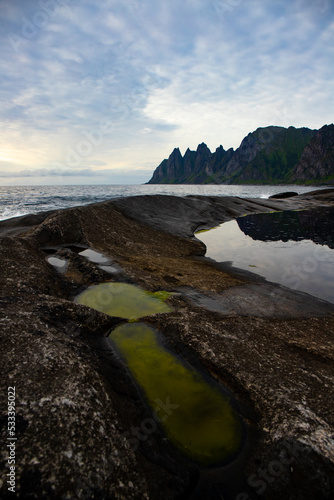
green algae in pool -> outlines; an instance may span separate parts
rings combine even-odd
[[[243,425],[239,416],[230,404],[229,398],[207,382],[197,371],[184,365],[180,360],[160,344],[156,332],[143,323],[128,323],[118,327],[111,332],[109,337],[125,361],[133,377],[144,392],[155,417],[161,424],[169,440],[186,455],[204,465],[211,465],[224,462],[236,456],[241,447],[243,432]],[[169,408],[165,412],[159,402],[170,403]]]
[[[150,314],[171,312],[171,308],[164,302],[172,293],[161,291],[155,293],[146,291],[134,285],[116,282],[114,283],[103,283],[89,288],[77,297],[76,301],[81,304],[85,305],[109,315],[130,319],[136,319]]]

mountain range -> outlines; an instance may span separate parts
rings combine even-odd
[[[213,154],[205,143],[200,144],[195,152],[188,148],[183,157],[179,148],[175,148],[168,159],[164,159],[154,172],[148,184],[294,184],[334,184],[334,125],[324,125],[320,130],[312,130],[308,128],[303,128],[271,126],[260,128],[248,134],[236,150],[232,148],[226,150],[220,145]]]

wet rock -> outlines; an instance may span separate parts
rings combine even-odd
[[[298,193],[296,192],[282,192],[284,193],[280,193],[270,196],[269,199],[281,199],[290,198],[298,195]]]
[[[251,283],[228,288],[218,293],[209,292],[203,293],[192,289],[182,288],[185,297],[193,304],[223,315],[229,316],[233,315],[265,317],[270,318],[284,317],[297,318],[313,317],[330,316],[334,311],[333,305],[325,301],[316,298],[304,293],[293,291],[283,286],[265,282],[259,283]]]
[[[12,227],[5,223],[5,234],[0,240],[1,330],[0,353],[6,376],[1,378],[1,431],[4,443],[7,437],[7,387],[15,385],[17,429],[16,490],[20,498],[122,498],[126,499],[219,498],[275,498],[300,499],[329,498],[333,490],[334,462],[332,438],[334,423],[333,391],[334,363],[333,341],[334,317],[330,306],[307,302],[302,295],[273,286],[268,290],[250,274],[231,272],[203,258],[205,247],[192,236],[198,226],[208,226],[254,211],[307,207],[332,202],[327,193],[326,199],[312,195],[284,200],[251,200],[196,197],[137,197],[45,214],[28,222],[16,220]],[[137,284],[150,291],[167,290],[176,294],[168,300],[173,312],[146,317],[144,321],[160,330],[171,348],[233,391],[242,408],[244,417],[251,429],[246,458],[226,468],[202,469],[171,446],[159,429],[150,435],[145,434],[133,444],[133,435],[151,415],[119,358],[104,346],[105,334],[122,321],[73,302],[74,295],[93,283],[117,280],[71,249],[72,244],[97,249],[122,268],[122,281]],[[184,287],[218,300],[227,313],[217,312],[205,304],[189,302]],[[70,261],[67,273],[61,274],[48,263],[44,246],[56,248],[57,255]],[[274,296],[280,290],[290,306],[284,310],[281,304],[279,318],[270,312]],[[8,452],[1,448],[2,479],[8,471]],[[6,482],[0,484],[2,499],[8,494]],[[252,307],[243,315],[249,296]],[[269,480],[257,476],[264,470]]]

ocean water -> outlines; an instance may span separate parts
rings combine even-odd
[[[264,186],[234,185],[91,185],[70,186],[24,186],[0,187],[0,220],[37,212],[90,204],[114,198],[131,196],[160,194],[181,196],[192,195],[223,196],[235,196],[255,198],[266,198],[277,193],[287,191],[294,191],[300,194],[309,191],[322,188],[288,185]]]

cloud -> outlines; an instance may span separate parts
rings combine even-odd
[[[37,169],[29,170],[29,169],[14,171],[0,171],[0,177],[5,178],[13,178],[36,177],[48,177],[59,176],[74,177],[81,176],[79,177],[95,176],[104,175],[105,171],[101,170],[102,171],[87,169],[77,169],[79,170],[71,169],[66,170],[64,169],[50,169],[45,168],[43,169]]]
[[[0,178],[13,178],[17,179],[20,178],[55,177],[59,178],[64,177],[76,177],[85,178],[94,177],[92,178],[102,177],[106,178],[109,177],[118,176],[124,172],[114,169],[91,169],[87,168],[81,169],[68,169],[46,168],[40,169],[27,169],[14,171],[0,170]],[[125,172],[125,175],[136,175],[138,176],[150,174],[150,170],[136,169],[130,172]]]
[[[160,2],[150,0],[132,1],[108,0],[98,4],[90,0],[78,2],[61,0],[1,1],[0,58],[4,70],[0,76],[0,132],[2,139],[1,158],[5,148],[12,162],[32,172],[59,165],[67,172],[68,151],[76,151],[89,134],[97,134],[106,120],[110,125],[99,144],[93,144],[89,155],[83,156],[76,166],[81,169],[86,165],[101,165],[124,172],[155,167],[175,146],[195,148],[199,142],[206,141],[212,150],[221,143],[226,147],[237,147],[246,133],[258,127],[271,124],[319,127],[332,121],[333,55],[334,5],[326,0],[300,0],[269,2],[257,0],[195,0]],[[46,5],[53,4],[54,12],[48,12]]]
[[[212,30],[208,36],[198,38],[195,51],[191,57],[174,59],[175,76],[167,88],[153,90],[144,109],[148,117],[157,121],[163,121],[176,126],[175,143],[186,148],[188,144],[194,146],[202,140],[207,141],[212,149],[223,141],[226,146],[237,147],[245,135],[259,126],[273,125],[320,127],[332,119],[328,100],[332,101],[330,87],[333,82],[333,71],[328,62],[332,49],[323,41],[329,39],[333,32],[333,23],[326,23],[321,31],[313,21],[313,10],[306,12],[294,8],[290,12],[282,8],[280,14],[274,11],[268,13],[266,7],[258,4],[254,11],[254,3],[242,4],[234,19],[231,12],[225,36],[231,36],[231,43],[220,43],[223,36],[216,30]],[[231,29],[235,31],[238,36],[232,37]]]

